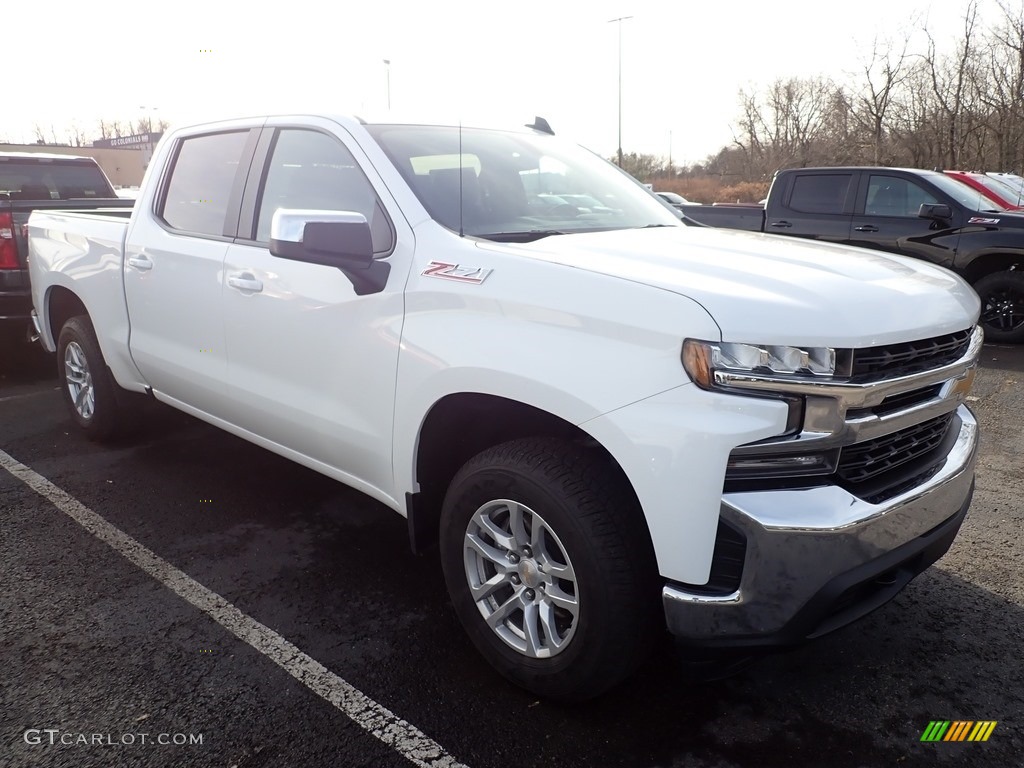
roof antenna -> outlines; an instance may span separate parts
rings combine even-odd
[[[463,209],[463,163],[462,140],[462,124],[460,117],[459,126],[459,171],[458,175],[459,181],[459,236],[464,238]]]
[[[525,126],[534,130],[545,133],[550,135],[554,135],[554,132],[546,119],[539,116],[535,116],[534,124],[528,124]]]

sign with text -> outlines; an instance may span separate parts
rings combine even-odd
[[[150,145],[156,144],[163,135],[162,133],[148,133],[104,139],[93,140],[93,147],[110,148],[140,148]]]

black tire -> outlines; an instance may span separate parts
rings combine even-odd
[[[512,441],[487,450],[470,460],[455,476],[447,492],[442,512],[440,538],[442,566],[455,611],[474,645],[498,672],[514,683],[542,697],[559,701],[582,701],[597,696],[627,678],[645,658],[662,628],[657,570],[648,530],[640,507],[617,467],[602,455],[568,442],[538,438]],[[545,659],[513,647],[487,624],[470,589],[468,560],[476,559],[475,551],[465,545],[472,520],[494,500],[509,500],[525,506],[532,530],[544,530],[535,553],[527,552],[514,568],[527,568],[508,578],[519,579],[518,586],[504,586],[487,608],[535,595],[538,615],[558,616],[558,624],[535,624],[542,642],[563,641],[564,647]],[[574,577],[571,588],[579,613],[574,617],[551,603],[552,596],[564,596],[570,590],[568,581],[536,585],[534,580],[551,578],[545,571],[553,563],[570,563]],[[526,610],[517,609],[521,626],[526,625]],[[557,627],[550,634],[545,626]]]
[[[976,282],[974,287],[981,300],[981,322],[987,341],[1010,343],[1024,343],[1024,272],[1016,270],[1007,270],[987,275]]]
[[[103,441],[112,439],[123,433],[126,423],[120,396],[121,390],[114,380],[102,355],[92,324],[87,315],[79,315],[66,321],[60,332],[57,347],[57,366],[63,397],[74,420],[90,440]],[[75,344],[74,353],[80,353],[85,363],[85,384],[92,389],[92,408],[84,414],[76,405],[72,390],[72,383],[68,380],[69,373],[74,367],[68,359],[68,347]]]

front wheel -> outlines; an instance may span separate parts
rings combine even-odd
[[[504,677],[537,694],[555,700],[576,701],[594,697],[626,678],[643,659],[657,633],[659,594],[654,556],[641,510],[618,470],[602,458],[573,444],[543,438],[508,442],[477,455],[456,474],[446,495],[441,522],[441,556],[445,578],[457,615],[475,646]]]
[[[987,275],[976,282],[974,287],[981,300],[981,316],[980,321],[984,329],[986,341],[1014,343],[1024,343],[1024,271],[1008,270]]]
[[[118,395],[119,389],[108,369],[99,346],[92,324],[87,316],[81,315],[69,319],[60,331],[57,347],[58,374],[62,382],[62,392],[72,417],[89,439],[99,441],[112,438],[123,430],[124,420]]]

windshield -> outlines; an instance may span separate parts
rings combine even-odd
[[[1004,207],[986,197],[976,190],[950,176],[940,173],[928,174],[927,178],[944,192],[962,205],[971,210],[990,212],[1007,210]]]
[[[1024,178],[1010,174],[1003,174],[989,173],[988,176],[1005,185],[1013,192],[1015,201],[1020,195],[1024,194]]]
[[[979,174],[971,177],[1002,200],[1006,201],[1013,205],[1017,205],[1018,193],[1000,180]]]
[[[584,149],[546,135],[451,127],[371,125],[366,127],[394,163],[433,219],[455,232],[495,240],[530,240],[549,235],[656,226],[680,226],[678,219],[646,189],[606,161]]]

